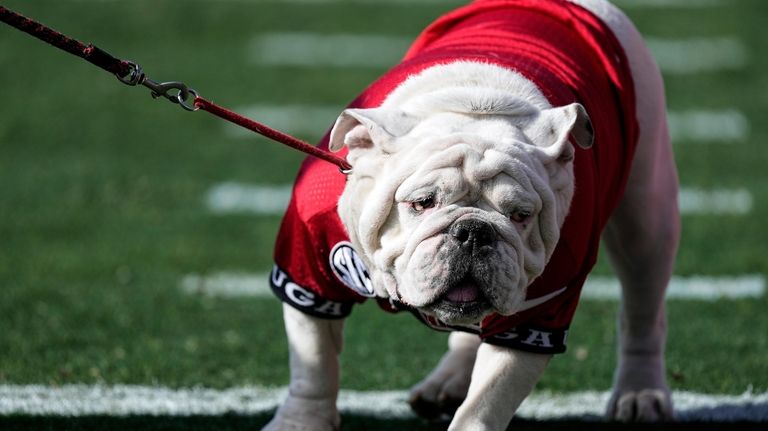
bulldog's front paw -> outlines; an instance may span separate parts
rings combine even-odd
[[[416,414],[426,419],[436,419],[444,415],[451,417],[466,397],[469,386],[476,353],[476,343],[465,348],[451,349],[445,354],[437,366],[426,378],[411,389],[409,397],[409,403]]]
[[[289,396],[281,407],[278,409],[273,418],[261,431],[337,431],[340,427],[340,417],[334,400],[322,399],[312,399]]]
[[[431,420],[438,419],[444,415],[451,417],[464,400],[466,396],[469,384],[469,379],[465,379],[461,377],[457,379],[452,378],[442,381],[431,379],[431,375],[411,390],[408,401],[414,412],[422,418]]]
[[[617,372],[613,392],[607,408],[607,417],[612,420],[627,422],[657,422],[671,420],[673,416],[673,406],[670,391],[666,383],[663,359],[655,355],[651,357],[624,357]]]

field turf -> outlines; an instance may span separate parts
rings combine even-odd
[[[128,88],[92,65],[53,49],[9,27],[0,25],[0,385],[132,384],[182,387],[284,386],[288,381],[287,352],[278,300],[271,298],[223,298],[189,295],[178,288],[186,273],[268,272],[279,215],[215,214],[206,207],[204,196],[212,186],[225,182],[280,185],[291,183],[303,156],[261,138],[229,135],[220,121],[201,112],[189,114],[163,100],[152,100],[145,88]],[[380,67],[309,67],[260,65],[248,58],[254,36],[269,32],[368,33],[414,37],[428,22],[457,3],[220,1],[145,0],[124,1],[6,0],[1,3],[121,57],[137,61],[154,80],[183,80],[209,99],[227,106],[304,104],[342,107],[385,69]],[[656,39],[735,38],[748,53],[744,67],[685,74],[665,74],[670,111],[737,109],[750,123],[747,136],[723,143],[681,139],[674,144],[682,186],[703,189],[745,189],[753,198],[748,213],[686,214],[676,274],[710,276],[768,275],[765,222],[768,218],[768,121],[768,59],[767,1],[731,0],[707,7],[640,7],[627,0],[621,3],[643,33]],[[669,301],[668,377],[673,389],[718,394],[768,391],[768,299],[764,297],[713,301]],[[342,388],[362,390],[406,389],[419,380],[441,356],[448,336],[425,328],[408,315],[387,315],[368,303],[358,308],[346,324]],[[616,302],[583,301],[569,335],[569,351],[555,359],[537,388],[558,392],[610,388],[614,362]],[[98,419],[67,420],[11,416],[0,418],[0,429],[102,428]],[[111,429],[193,429],[201,424],[173,418],[154,420],[105,418]],[[207,429],[245,429],[262,423],[268,417],[226,417],[205,419]],[[355,417],[345,419],[345,429],[406,429],[413,421],[383,423]],[[594,272],[608,276],[610,268],[602,259]],[[300,136],[314,142],[324,131]]]

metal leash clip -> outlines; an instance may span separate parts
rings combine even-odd
[[[186,84],[176,81],[172,81],[159,83],[148,78],[140,65],[129,61],[128,64],[130,68],[129,73],[123,76],[116,75],[119,80],[125,84],[131,86],[142,85],[150,89],[153,98],[163,97],[170,101],[179,105],[187,111],[195,111],[199,109],[192,104],[187,103],[191,96],[193,101],[199,94],[193,89],[189,88]]]

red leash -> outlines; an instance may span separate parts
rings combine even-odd
[[[346,160],[309,144],[294,137],[260,123],[247,118],[220,106],[201,97],[196,96],[194,100],[194,107],[208,112],[218,117],[231,122],[280,143],[331,163],[337,165],[343,174],[348,174],[352,168]]]
[[[4,7],[0,6],[0,21],[31,35],[53,46],[83,59],[117,76],[120,81],[131,86],[142,85],[150,89],[154,98],[163,97],[189,111],[201,109],[218,117],[236,124],[270,139],[331,163],[337,165],[343,173],[348,173],[352,168],[344,159],[327,152],[287,134],[233,112],[199,96],[197,92],[181,82],[167,82],[159,83],[148,78],[138,64],[116,58],[92,44],[86,45],[78,41]],[[188,104],[191,95],[193,104]]]

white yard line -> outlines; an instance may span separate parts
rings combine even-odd
[[[761,275],[745,275],[741,276],[693,276],[687,277],[673,276],[667,294],[668,299],[714,301],[725,299],[762,298],[766,293],[766,279]],[[219,297],[273,297],[268,282],[269,273],[219,272],[205,276],[196,274],[185,275],[180,282],[180,288],[187,293]],[[611,277],[591,276],[586,283],[581,297],[587,300],[618,300],[620,295],[619,281]]]
[[[220,390],[200,388],[174,389],[161,387],[68,385],[57,387],[34,385],[0,385],[0,415],[49,415],[73,417],[91,415],[123,416],[128,415],[162,415],[173,416],[243,414],[262,414],[272,412],[286,396],[286,388],[251,386]],[[768,393],[754,393],[748,391],[740,395],[718,395],[676,391],[673,395],[678,421],[768,421]],[[533,393],[521,406],[517,415],[523,418],[546,420],[573,418],[585,420],[599,420],[609,397],[608,391],[588,391],[562,394],[544,391]],[[341,390],[338,402],[341,413],[384,418],[409,418],[414,417],[407,403],[408,391],[361,391]]]
[[[750,125],[748,120],[742,112],[734,108],[719,110],[695,110],[669,111],[668,116],[672,142],[678,142],[682,141],[694,143],[724,143],[745,142],[749,136],[750,130]]]
[[[270,185],[248,184],[233,182],[228,182],[213,186],[206,195],[206,204],[210,211],[219,214],[242,213],[249,213],[261,215],[279,215],[284,212],[290,199],[292,189],[290,185]],[[729,189],[723,188],[707,190],[696,188],[681,188],[679,202],[681,212],[685,215],[747,215],[753,210],[754,199],[751,193],[745,189]]]
[[[728,4],[728,0],[614,0],[613,3],[622,8],[704,8],[722,6]]]
[[[740,40],[732,37],[717,37],[715,38],[697,38],[674,40],[668,39],[646,38],[646,42],[657,61],[662,71],[671,74],[693,74],[706,72],[743,69],[748,63],[749,57],[747,49]]]
[[[248,48],[248,59],[255,64],[273,66],[287,66],[310,67],[326,66],[333,67],[372,67],[379,68],[392,66],[401,58],[414,38],[379,34],[326,34],[306,32],[281,32],[261,34],[253,38]]]
[[[218,272],[205,276],[198,274],[190,274],[183,277],[180,283],[180,287],[185,293],[217,297],[267,297],[272,296],[271,290],[268,282],[269,276],[268,272],[254,274],[250,273],[236,272]]]
[[[745,275],[730,277],[696,276],[686,277],[674,276],[671,281],[666,295],[668,299],[715,301],[722,299],[762,298],[765,294],[766,280],[762,275]],[[581,297],[588,300],[618,300],[620,296],[620,286],[617,279],[610,277],[590,276],[585,284]]]
[[[742,188],[734,189],[726,189],[724,188],[707,190],[695,188],[681,188],[679,198],[680,211],[684,215],[746,215],[752,212],[754,203],[754,199],[751,193],[747,190]]]
[[[216,214],[245,213],[264,215],[279,215],[284,213],[290,199],[292,187],[291,185],[257,185],[228,182],[216,185],[209,189],[205,199],[208,209]]]

